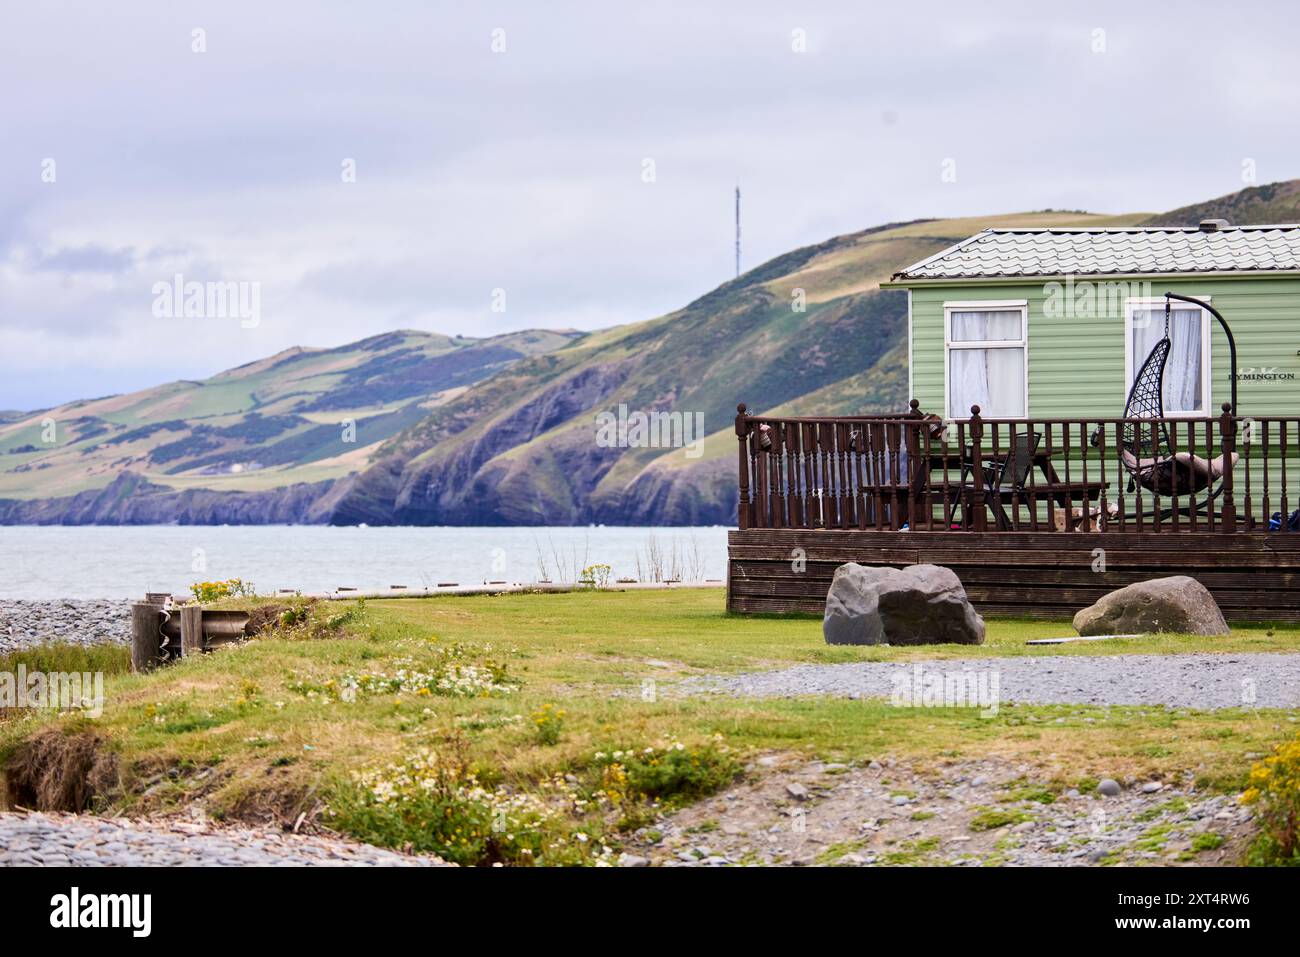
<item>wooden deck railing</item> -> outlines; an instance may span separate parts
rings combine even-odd
[[[1300,504],[1300,417],[1241,418],[1231,415],[1227,404],[1219,417],[1144,419],[982,418],[976,406],[969,419],[945,420],[923,414],[915,399],[906,414],[851,417],[776,417],[752,415],[740,404],[735,425],[739,448],[739,528],[771,528],[889,530],[1037,531],[1062,532],[1293,531],[1292,514]],[[1142,460],[1131,454],[1135,435],[1123,442],[1126,430],[1151,443],[1168,451]],[[1192,474],[1221,462],[1202,489]]]

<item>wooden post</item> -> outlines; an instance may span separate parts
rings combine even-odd
[[[925,417],[919,408],[919,400],[913,397],[909,403],[909,410],[904,417],[908,419],[918,420],[917,426],[907,426],[907,443],[909,474],[905,479],[908,489],[907,499],[904,503],[903,518],[913,529],[919,525],[919,518],[922,513],[922,493],[929,477],[928,472],[929,432]],[[927,501],[925,505],[928,510],[924,512],[928,520],[932,518],[932,509]],[[921,461],[923,453],[922,446],[922,431],[923,427],[925,431],[924,454],[925,461]],[[932,523],[927,520],[927,528]]]
[[[971,410],[970,435],[971,441],[972,495],[975,512],[973,518],[975,531],[984,532],[987,527],[987,513],[984,490],[983,457],[982,448],[983,426],[978,405],[972,405]]]
[[[204,649],[204,640],[202,619],[203,615],[201,606],[197,604],[180,606],[176,611],[179,617],[181,636],[181,653],[184,658],[200,654]]]
[[[735,429],[739,445],[738,471],[739,485],[738,528],[743,530],[751,526],[749,482],[749,461],[747,448],[748,426],[745,403],[740,403],[737,407],[737,415],[735,421]]]
[[[160,607],[151,603],[144,602],[132,604],[132,630],[131,655],[132,671],[138,673],[152,670],[159,661],[162,641]]]
[[[1232,404],[1224,402],[1221,407],[1222,411],[1220,418],[1220,442],[1223,459],[1222,492],[1223,502],[1220,515],[1221,531],[1228,532],[1236,532],[1236,516],[1233,486],[1233,456],[1236,446],[1235,436],[1236,426]]]

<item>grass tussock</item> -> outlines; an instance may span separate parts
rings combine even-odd
[[[130,672],[130,654],[128,646],[115,644],[103,644],[85,645],[61,641],[47,643],[11,652],[0,654],[0,672],[17,673],[20,664],[24,667],[27,673],[89,673],[102,672],[107,676],[125,674]]]
[[[4,759],[3,768],[8,804],[32,810],[78,812],[87,811],[111,797],[120,787],[117,756],[102,735],[88,728],[53,726],[36,732],[13,748]]]

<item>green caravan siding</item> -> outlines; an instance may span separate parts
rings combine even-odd
[[[1027,300],[1028,306],[1029,416],[1053,418],[1118,417],[1126,400],[1123,297],[1105,289],[1110,281],[1135,290],[1134,295],[1161,296],[1166,290],[1190,296],[1207,296],[1229,323],[1237,341],[1240,415],[1300,415],[1300,278],[1257,278],[1150,280],[1092,280],[1102,302],[1109,300],[1115,307],[1085,318],[1044,311],[1050,296],[1053,307],[1071,302],[1064,283],[1050,281],[913,286],[911,290],[911,377],[913,392],[924,410],[944,414],[944,301]],[[1229,399],[1227,340],[1211,317],[1211,408],[1216,414],[1221,403]],[[1085,280],[1075,280],[1073,301],[1080,306]],[[1249,377],[1266,371],[1279,374],[1271,379]]]

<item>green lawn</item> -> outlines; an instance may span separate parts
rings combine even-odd
[[[890,757],[934,762],[997,755],[1034,765],[1036,779],[1062,788],[1098,776],[1193,773],[1210,786],[1239,789],[1253,758],[1296,732],[1292,714],[1279,711],[1172,712],[1162,708],[1004,705],[992,719],[969,709],[903,709],[883,701],[642,698],[645,678],[661,686],[682,675],[776,667],[797,663],[983,656],[1198,651],[1294,651],[1300,648],[1300,629],[1243,628],[1221,639],[1174,636],[1027,648],[1025,639],[1069,634],[1063,622],[991,621],[984,647],[830,648],[823,643],[817,619],[727,616],[720,590],[693,590],[399,599],[370,602],[323,638],[296,634],[245,643],[143,675],[125,674],[125,651],[98,649],[84,666],[110,671],[104,713],[98,720],[30,713],[0,718],[0,761],[11,762],[54,723],[70,734],[92,734],[117,760],[116,786],[102,788],[97,806],[130,813],[168,812],[199,800],[210,813],[239,818],[317,818],[359,772],[429,749],[462,751],[485,783],[527,793],[567,773],[583,787],[602,772],[595,753],[683,742],[699,746],[715,740],[738,760],[772,749],[842,760]],[[459,696],[410,690],[430,675],[451,673],[509,689]],[[79,666],[81,650],[56,649],[22,656],[28,667],[69,671]],[[542,744],[533,716],[548,703],[561,711],[555,743]],[[404,669],[410,684],[404,691],[383,684]]]

